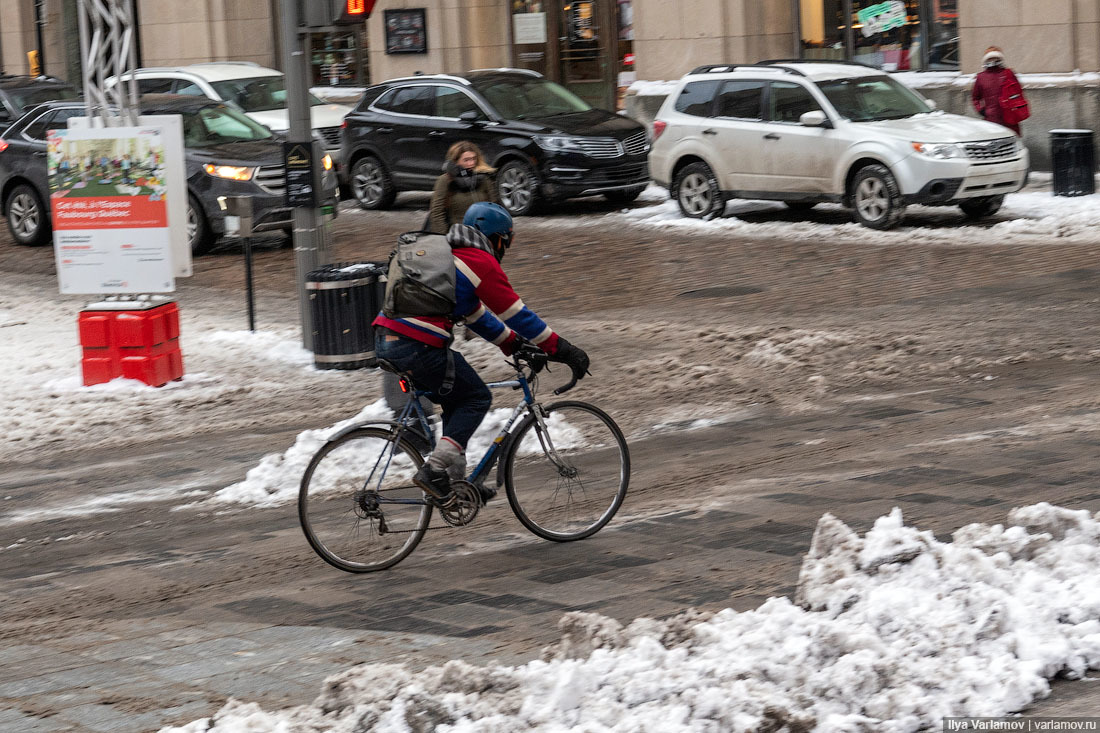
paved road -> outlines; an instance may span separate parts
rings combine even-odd
[[[1041,500],[1098,511],[1100,416],[1093,360],[1061,358],[1057,345],[1095,337],[1096,247],[911,250],[790,242],[740,242],[713,234],[685,242],[643,232],[535,228],[516,262],[517,279],[550,314],[594,319],[662,319],[660,338],[697,329],[700,318],[750,322],[775,313],[795,324],[808,323],[819,310],[830,323],[873,320],[951,324],[927,332],[974,341],[973,350],[1022,332],[1040,355],[985,365],[982,377],[903,370],[887,382],[854,383],[810,408],[762,399],[718,424],[687,431],[684,424],[634,431],[632,492],[616,522],[591,540],[559,546],[526,535],[501,500],[493,503],[471,528],[432,533],[411,557],[388,573],[353,577],[328,568],[305,546],[291,506],[222,513],[174,508],[174,503],[146,503],[121,514],[61,516],[2,529],[0,564],[0,731],[143,731],[208,715],[230,695],[275,707],[310,702],[324,677],[360,662],[401,661],[418,668],[458,657],[474,662],[522,663],[557,638],[556,621],[567,610],[590,610],[625,621],[640,615],[668,617],[686,607],[751,609],[770,596],[793,593],[799,564],[818,518],[829,511],[860,530],[897,505],[909,521],[944,536],[968,521],[1002,521],[1011,507]],[[75,503],[98,495],[183,484],[214,490],[238,479],[264,455],[287,446],[300,430],[317,426],[316,417],[251,433],[203,433],[172,445],[135,445],[107,456],[79,453],[2,465],[0,491],[6,512],[70,496]],[[189,294],[239,288],[239,260],[225,254],[199,259]],[[1036,714],[1097,714],[1100,698],[1087,683],[1059,685],[1055,696],[1031,709]],[[0,276],[48,278],[48,256],[17,249],[0,240]],[[763,288],[747,297],[681,298],[691,285],[731,284],[730,272]],[[261,255],[261,288],[285,293],[290,252],[274,250]],[[544,266],[575,286],[568,291],[539,280],[539,260],[576,246],[577,258]],[[680,262],[668,280],[651,279],[652,260],[632,261],[621,253],[632,250]],[[627,368],[634,360],[629,339],[608,334],[607,361]],[[410,209],[385,216],[394,230],[420,214]],[[352,252],[350,257],[376,256],[377,250]]]

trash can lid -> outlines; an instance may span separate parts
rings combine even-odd
[[[1057,129],[1053,130],[1050,130],[1050,134],[1087,134],[1091,135],[1093,132],[1092,130],[1084,129]]]
[[[335,282],[369,280],[385,273],[384,263],[368,262],[361,263],[337,263],[326,265],[307,274],[307,288],[309,282]]]

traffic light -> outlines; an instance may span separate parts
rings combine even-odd
[[[310,27],[322,27],[348,25],[360,25],[369,17],[377,0],[301,0],[303,10],[303,25]]]
[[[333,0],[336,11],[336,15],[334,21],[334,25],[343,25],[360,24],[368,18],[375,4],[376,0]]]

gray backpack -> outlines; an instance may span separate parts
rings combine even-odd
[[[390,255],[383,309],[383,313],[390,318],[434,316],[452,317],[456,304],[455,284],[456,278],[452,249],[445,236],[424,232],[409,232],[399,236],[397,248]]]

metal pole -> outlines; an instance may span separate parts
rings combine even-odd
[[[43,30],[45,20],[43,12],[43,4],[44,0],[35,0],[34,6],[36,43],[38,54],[38,59],[39,75],[46,75]]]
[[[255,315],[254,296],[253,273],[253,259],[252,240],[251,236],[245,236],[243,239],[244,252],[245,256],[247,303],[249,330],[255,332]]]
[[[282,46],[289,118],[288,142],[312,146],[312,128],[308,95],[307,60],[302,47],[302,36],[300,28],[300,0],[280,0]],[[297,285],[303,346],[311,351],[313,347],[311,305],[305,287],[306,275],[319,266],[318,245],[318,213],[315,207],[297,206],[293,209],[293,237],[295,253]]]

